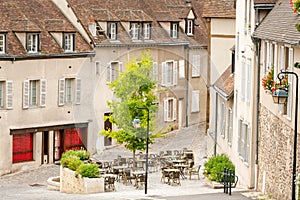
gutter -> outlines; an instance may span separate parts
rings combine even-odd
[[[0,56],[0,60],[10,60],[13,62],[19,60],[37,59],[44,59],[61,58],[71,58],[88,57],[94,57],[96,53],[94,52],[83,52],[81,53],[64,53],[46,54],[40,54],[14,55],[8,55]]]
[[[189,45],[189,42],[175,42],[173,43],[133,43],[129,44],[119,43],[109,43],[111,44],[96,43],[94,44],[96,48],[97,47],[129,47],[127,46],[132,47],[151,46],[184,46]],[[204,46],[203,48],[205,48]]]

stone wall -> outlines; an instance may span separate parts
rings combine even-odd
[[[66,193],[83,194],[104,192],[104,179],[102,178],[76,178],[75,176],[75,172],[67,168],[60,167],[60,191]]]
[[[266,194],[270,194],[277,199],[291,199],[292,177],[293,153],[294,130],[286,124],[275,115],[262,105],[261,105],[260,109],[259,126],[259,141],[258,148],[259,152],[258,159],[258,167],[259,165],[258,174],[258,189]],[[298,157],[297,163],[299,163],[299,149],[297,159]],[[299,139],[298,141],[298,150],[299,148]],[[298,166],[297,172],[299,172],[299,168]]]

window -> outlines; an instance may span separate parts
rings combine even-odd
[[[193,35],[194,30],[193,29],[193,25],[194,23],[192,19],[188,19],[187,22],[187,35],[191,36],[192,35]]]
[[[200,55],[193,55],[192,58],[192,77],[196,77],[200,76]]]
[[[101,62],[97,61],[95,63],[95,74],[99,76],[101,72],[100,63]]]
[[[179,78],[185,78],[185,61],[183,60],[179,60]]]
[[[246,66],[246,58],[244,57],[242,57],[242,66],[241,71],[242,69],[241,78],[241,85],[240,92],[240,96],[242,100],[243,101],[244,101],[245,95],[245,91],[246,77],[245,78],[246,68],[245,70]]]
[[[59,80],[59,102],[58,100],[59,106],[63,106],[65,104],[72,104],[70,103],[80,104],[81,98],[81,79],[75,78],[63,78]]]
[[[174,121],[176,120],[177,112],[177,105],[176,101],[177,102],[175,98],[169,98],[164,100],[164,121]]]
[[[162,86],[173,86],[177,85],[177,81],[178,77],[177,78],[178,70],[178,66],[177,61],[167,61],[162,63]]]
[[[251,88],[251,60],[248,59],[246,62],[247,77],[246,84],[246,102],[249,103],[250,103],[250,98],[252,86]]]
[[[228,136],[227,141],[230,146],[232,144],[233,128],[233,115],[232,110],[230,107],[228,110],[228,122],[227,129],[228,127],[227,133],[228,131]]]
[[[27,51],[30,53],[35,53],[39,52],[39,34],[35,33],[28,33],[27,36],[26,47],[27,45]]]
[[[33,161],[33,133],[25,133],[23,134],[14,134],[13,137],[13,153],[12,157],[13,159],[13,163],[18,163],[22,162]]]
[[[149,23],[144,23],[143,26],[143,33],[144,39],[150,39],[151,37],[151,24]]]
[[[225,127],[226,117],[225,113],[226,107],[224,102],[222,101],[220,105],[219,103],[220,109],[220,113],[218,113],[218,122],[220,135],[223,137],[225,137]]]
[[[63,47],[66,52],[73,52],[75,49],[75,34],[73,33],[64,33],[63,36],[64,34],[63,43]]]
[[[4,81],[0,81],[0,108],[3,108],[4,106],[4,88],[5,82]]]
[[[200,102],[199,99],[200,95],[200,91],[199,90],[195,90],[193,91],[192,92],[192,103],[191,112],[199,112],[199,106]]]
[[[134,39],[139,39],[139,24],[137,23],[131,23],[131,38]]]
[[[153,62],[153,78],[152,76],[153,81],[157,81],[158,79],[158,63],[157,62]]]
[[[26,108],[39,106],[44,107],[46,102],[46,80],[44,79],[40,79],[42,80],[25,80],[23,83],[23,108]]]
[[[107,82],[112,82],[116,80],[119,76],[120,72],[122,72],[123,65],[122,62],[121,62],[116,61],[112,62],[108,64],[107,73]]]
[[[178,22],[172,22],[171,25],[171,37],[174,38],[178,38],[178,29],[179,25]]]
[[[6,35],[1,33],[0,34],[0,54],[2,54],[6,52]]]
[[[117,23],[115,22],[108,22],[108,35],[109,39],[116,40],[117,38]]]
[[[250,128],[249,128],[247,123],[240,119],[238,126],[239,124],[238,143],[238,151],[239,155],[243,161],[247,163],[249,162],[250,154]]]

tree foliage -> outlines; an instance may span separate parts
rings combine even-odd
[[[157,97],[155,93],[156,83],[153,77],[153,64],[150,53],[146,52],[141,55],[139,60],[135,59],[127,63],[125,72],[121,72],[119,78],[109,84],[117,100],[114,100],[107,102],[113,114],[104,118],[108,120],[118,128],[115,130],[102,130],[101,132],[104,136],[116,139],[119,144],[124,144],[126,148],[134,153],[137,150],[144,150],[146,147],[147,115],[148,115],[147,109],[149,109],[150,116],[149,125],[150,130],[149,139],[150,145],[153,141],[153,138],[159,136],[150,133],[155,129],[155,122],[154,117],[157,111],[157,105],[152,103],[157,101]],[[134,128],[132,122],[137,116],[141,122],[140,128]]]

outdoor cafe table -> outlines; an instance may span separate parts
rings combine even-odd
[[[170,174],[174,172],[180,172],[180,170],[176,168],[166,168],[168,169],[164,169],[164,173],[167,173],[168,174],[168,178]],[[170,184],[170,180],[169,178],[167,183]]]
[[[174,164],[173,167],[179,169],[180,170],[180,174],[184,180],[185,179],[186,179],[185,175],[184,174],[184,169],[188,167],[188,165],[184,164]]]
[[[172,160],[172,163],[175,164],[182,164],[186,162],[186,160],[180,159],[178,160],[177,158],[176,160]]]
[[[139,181],[138,180],[140,175],[145,175],[145,171],[134,171],[130,173],[135,177],[135,187],[138,187],[138,183]]]

